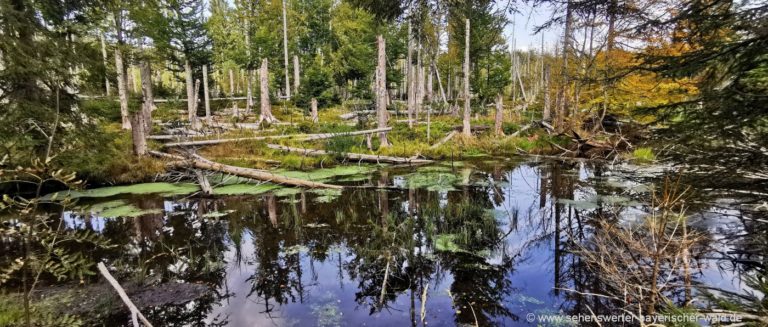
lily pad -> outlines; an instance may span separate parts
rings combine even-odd
[[[454,185],[458,180],[456,175],[449,173],[437,172],[423,173],[417,172],[406,176],[406,183],[408,188],[423,188],[432,191],[450,191],[455,190]]]
[[[263,183],[264,184],[240,184],[228,185],[214,188],[213,190],[215,195],[255,195],[265,193],[272,190],[282,188],[279,185]]]
[[[291,255],[300,253],[304,253],[308,252],[309,248],[303,245],[295,245],[288,247],[284,250],[286,255]]]
[[[277,189],[271,193],[274,194],[274,195],[280,197],[293,195],[300,194],[302,190],[303,189],[297,188],[284,187],[282,188]]]
[[[309,192],[320,195],[313,200],[319,203],[328,203],[333,201],[340,197],[343,191],[339,189],[314,189]]]
[[[180,183],[176,184],[170,183],[143,183],[138,184],[123,186],[104,187],[79,191],[71,190],[49,194],[43,197],[47,199],[57,195],[58,197],[65,196],[72,198],[97,198],[110,197],[123,194],[151,194],[160,193],[166,196],[181,195],[185,195],[193,193],[200,189],[197,185],[189,183]]]
[[[339,166],[331,168],[326,168],[309,171],[282,171],[278,170],[274,173],[284,176],[314,181],[326,181],[335,177],[346,176],[370,173],[374,172],[375,168],[367,166],[355,165],[351,165],[347,166]]]
[[[204,218],[218,218],[223,217],[231,213],[235,212],[235,210],[226,210],[222,212],[218,211],[214,211],[206,213],[201,216]]]

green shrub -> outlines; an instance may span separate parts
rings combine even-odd
[[[656,157],[651,147],[640,147],[635,149],[632,153],[632,158],[637,161],[640,162],[651,162],[655,161]]]

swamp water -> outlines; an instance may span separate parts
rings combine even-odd
[[[595,219],[615,219],[625,224],[645,215],[650,183],[659,183],[661,169],[634,167],[605,167],[584,162],[516,161],[503,160],[448,163],[417,167],[331,173],[318,178],[336,184],[377,186],[346,189],[342,192],[247,185],[220,186],[214,199],[191,196],[195,186],[159,184],[78,192],[78,209],[61,213],[68,229],[89,229],[107,238],[117,247],[88,254],[117,268],[116,277],[145,283],[178,282],[209,286],[204,295],[190,302],[155,306],[143,310],[155,326],[192,325],[247,326],[336,326],[477,325],[531,326],[527,314],[589,314],[588,306],[599,313],[599,304],[570,290],[597,291],[601,277],[590,273],[578,257],[568,251],[571,240],[588,240]],[[730,232],[743,230],[735,209],[728,206],[729,201],[714,198],[691,206],[692,225],[717,240]],[[736,277],[741,267],[723,264],[723,258],[704,259],[693,278],[698,282],[738,292],[744,287]],[[106,325],[130,325],[129,314],[115,314]],[[734,245],[724,243],[712,245],[724,252]]]

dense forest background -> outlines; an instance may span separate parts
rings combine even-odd
[[[386,90],[389,98],[425,102],[456,114],[463,99],[465,58],[468,64],[472,114],[484,114],[500,95],[516,106],[510,112],[529,111],[561,131],[607,115],[633,120],[653,128],[674,143],[666,154],[684,153],[711,163],[709,156],[722,158],[716,167],[765,175],[766,113],[766,5],[759,2],[711,1],[535,1],[530,4],[552,8],[552,18],[538,28],[563,30],[560,40],[520,50],[502,36],[510,15],[520,4],[513,1],[333,1],[329,0],[243,1],[41,1],[7,0],[2,2],[2,37],[0,41],[1,153],[5,165],[22,165],[52,149],[67,149],[49,159],[92,177],[129,169],[128,142],[111,122],[120,121],[122,129],[130,128],[130,112],[142,106],[142,97],[204,100],[203,88],[194,85],[205,76],[211,98],[247,97],[246,110],[250,110],[258,90],[250,84],[266,59],[272,103],[292,104],[308,113],[310,100],[315,97],[321,110],[355,99],[373,99],[378,35],[386,41]],[[153,91],[141,92],[146,79]],[[202,114],[203,104],[193,107]]]

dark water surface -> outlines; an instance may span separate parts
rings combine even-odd
[[[385,186],[345,189],[342,194],[290,190],[254,195],[241,195],[211,198],[150,195],[119,195],[104,199],[82,199],[87,205],[120,199],[152,212],[136,218],[108,218],[72,212],[64,213],[67,228],[90,229],[107,237],[119,247],[96,255],[138,279],[199,283],[211,286],[210,294],[187,304],[156,307],[145,313],[156,326],[187,325],[254,326],[383,326],[427,325],[431,326],[476,325],[531,326],[527,314],[588,313],[587,307],[600,312],[599,303],[576,292],[599,291],[600,277],[590,273],[578,257],[567,251],[574,241],[589,239],[596,219],[614,219],[619,223],[630,223],[645,214],[650,183],[660,181],[660,168],[610,167],[579,162],[515,161],[498,160],[408,168],[387,168],[367,176],[349,176],[333,181],[339,184]],[[696,227],[713,237],[713,248],[727,251],[730,244],[718,244],[719,236],[744,229],[737,210],[722,204],[728,201],[708,198],[692,204],[689,212]],[[704,258],[694,279],[705,284],[741,291],[737,267],[724,265],[722,260]],[[129,325],[129,315],[117,315],[115,323]]]

